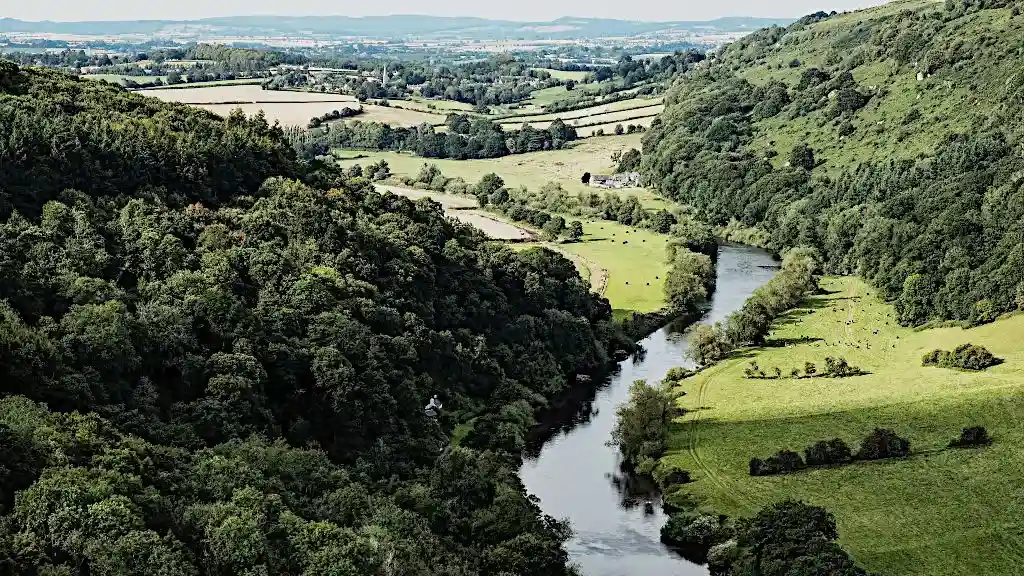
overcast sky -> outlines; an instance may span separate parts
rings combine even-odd
[[[378,2],[323,0],[175,0],[168,2],[155,2],[120,0],[0,0],[0,16],[28,20],[74,21],[79,20],[194,19],[217,16],[268,14],[279,15],[345,15],[354,16],[400,14],[424,14],[450,16],[478,16],[498,19],[521,20],[549,20],[565,15],[655,21],[680,20],[705,20],[725,16],[741,16],[794,17],[821,10],[848,10],[884,3],[884,0],[699,0],[635,0],[627,2],[620,0],[425,0],[390,0]]]

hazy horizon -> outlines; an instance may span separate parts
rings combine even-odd
[[[548,21],[563,17],[607,18],[643,21],[701,21],[733,16],[779,18],[793,18],[820,10],[851,10],[887,3],[883,0],[787,0],[771,3],[754,0],[727,0],[711,5],[693,2],[667,3],[651,1],[626,5],[620,2],[579,0],[563,0],[559,2],[540,0],[522,0],[513,4],[484,4],[462,0],[441,0],[430,4],[430,10],[424,10],[424,3],[417,0],[393,0],[387,3],[387,10],[374,10],[374,6],[360,4],[348,7],[339,12],[336,4],[325,0],[294,0],[285,4],[271,0],[224,0],[214,3],[204,0],[181,0],[174,5],[129,5],[111,0],[98,0],[91,3],[73,2],[69,0],[54,0],[47,3],[24,3],[6,8],[0,16],[28,21],[171,20],[197,20],[207,18],[237,16],[348,16],[355,17],[405,15],[472,17],[517,21]]]

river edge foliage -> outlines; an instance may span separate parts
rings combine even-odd
[[[0,62],[0,123],[13,129],[0,147],[0,242],[4,258],[0,263],[0,426],[5,460],[0,476],[0,559],[6,572],[30,574],[447,574],[572,574],[563,544],[570,534],[567,525],[544,515],[515,476],[524,436],[538,412],[567,387],[570,377],[606,366],[613,351],[634,349],[613,320],[608,302],[591,294],[570,261],[540,248],[518,254],[445,217],[437,205],[374,192],[369,181],[297,159],[280,129],[236,114],[226,119],[182,105],[160,103],[115,87]],[[438,421],[423,416],[423,405],[435,393],[446,405]],[[447,441],[456,425],[473,422],[456,447]]]

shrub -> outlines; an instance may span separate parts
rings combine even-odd
[[[954,349],[947,359],[950,364],[955,367],[967,370],[983,370],[988,367],[998,364],[999,360],[994,357],[994,355],[984,347],[970,344],[963,344]]]
[[[697,515],[685,513],[671,516],[661,530],[661,539],[663,543],[677,548],[684,557],[699,563],[704,563],[712,546],[728,541],[733,535],[733,530],[725,516]]]
[[[696,373],[691,370],[681,367],[674,367],[668,371],[663,381],[677,382],[693,376]]]
[[[707,555],[706,562],[711,575],[728,574],[732,565],[738,561],[741,555],[736,541],[734,538],[711,547]]]
[[[984,299],[975,303],[972,310],[972,320],[973,324],[978,325],[990,323],[996,320],[999,314],[994,303],[988,299]]]
[[[780,450],[774,455],[764,460],[757,458],[750,459],[749,468],[749,472],[751,476],[764,476],[789,473],[806,468],[806,464],[798,453],[788,450]]]
[[[1000,359],[996,358],[992,353],[982,346],[974,345],[968,343],[958,346],[951,352],[936,349],[924,355],[922,359],[922,366],[938,366],[947,368],[979,371],[1000,363]]]
[[[850,365],[844,357],[837,358],[827,357],[825,360],[826,366],[823,375],[832,378],[841,378],[865,374],[860,368]]]
[[[910,444],[908,440],[900,437],[892,430],[875,428],[862,442],[859,450],[856,455],[856,460],[876,460],[889,458],[904,457],[908,455],[910,450]]]
[[[805,461],[808,466],[831,466],[845,464],[852,461],[852,452],[849,446],[841,439],[836,438],[828,441],[820,441],[805,449]]]
[[[992,441],[984,427],[980,426],[971,426],[973,427],[964,428],[959,438],[955,438],[949,442],[948,446],[954,448],[958,447],[962,448],[967,447],[983,446],[991,444]]]
[[[665,471],[660,470],[656,473],[660,476],[659,484],[663,490],[667,489],[672,486],[690,483],[692,480],[689,472],[673,465]]]
[[[817,371],[815,364],[810,362],[806,362],[804,368],[804,372],[806,376],[810,377],[815,375]]]

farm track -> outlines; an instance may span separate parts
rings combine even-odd
[[[692,420],[688,424],[686,436],[686,451],[704,474],[711,481],[721,489],[722,493],[735,502],[744,506],[751,506],[756,502],[736,485],[730,482],[716,472],[714,468],[703,459],[700,449],[700,433],[701,415],[705,407],[706,395],[709,388],[714,379],[708,378],[701,381],[697,390],[697,409]],[[854,309],[856,305],[852,299],[847,315],[847,320],[844,330],[848,338],[853,338],[850,324],[854,319]],[[848,296],[853,299],[857,297],[856,286],[854,286]]]
[[[721,476],[709,465],[702,459],[699,447],[700,422],[709,383],[709,378],[701,382],[697,391],[697,409],[693,419],[689,423],[686,436],[686,450],[694,462],[707,478],[720,488],[724,494],[728,494],[731,499],[744,505],[750,505],[753,501]]]

